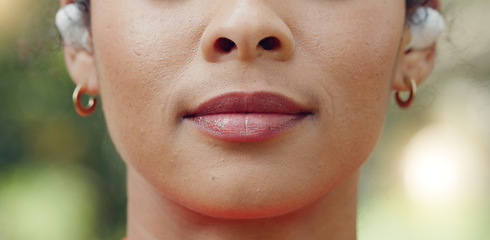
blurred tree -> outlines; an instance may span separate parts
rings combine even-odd
[[[92,209],[97,215],[94,219],[95,239],[120,239],[124,234],[126,210],[124,167],[109,138],[100,109],[93,117],[85,118],[77,116],[72,106],[71,97],[74,86],[65,70],[60,39],[54,25],[54,16],[60,1],[54,0],[5,0],[0,2],[0,198],[6,194],[12,195],[15,191],[6,190],[12,188],[11,181],[13,177],[21,182],[28,183],[33,171],[18,171],[18,169],[42,169],[51,165],[57,166],[58,172],[64,169],[68,172],[74,167],[86,169],[82,172],[94,173],[76,176],[72,179],[55,178],[61,181],[71,182],[84,177],[90,189],[86,193],[97,193],[84,196],[96,201]],[[31,197],[30,201],[36,201],[35,190],[31,195],[23,193],[17,196],[9,196],[10,199]],[[51,198],[52,201],[60,200],[55,205],[66,205],[66,198]],[[5,206],[0,201],[0,220],[2,216],[2,210],[14,207],[9,205]],[[11,230],[0,228],[0,239]],[[66,178],[70,178],[71,174],[53,173]],[[65,211],[53,212],[62,216]],[[38,205],[40,212],[44,206]],[[78,219],[66,219],[74,222]]]

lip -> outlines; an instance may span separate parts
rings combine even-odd
[[[218,96],[203,103],[184,117],[184,119],[190,120],[201,130],[208,135],[215,138],[227,141],[236,142],[245,142],[264,141],[272,138],[294,127],[302,120],[313,113],[298,103],[286,97],[279,94],[268,92],[234,92]]]

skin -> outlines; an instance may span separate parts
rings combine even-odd
[[[67,67],[74,81],[88,86],[89,93],[99,93],[110,134],[128,169],[128,238],[132,240],[143,239],[355,239],[357,184],[359,169],[372,152],[382,130],[392,90],[408,90],[405,79],[414,78],[419,84],[432,68],[434,48],[405,53],[405,47],[411,37],[405,21],[405,1],[356,0],[352,1],[215,0],[162,1],[144,0],[93,0],[91,4],[91,52],[65,47]],[[313,114],[288,131],[267,141],[244,143],[229,142],[209,137],[182,116],[204,102],[225,92],[269,91],[289,97],[309,109]],[[268,36],[275,36],[281,43],[278,48],[267,50],[256,46],[259,41]],[[214,44],[219,37],[227,37],[237,45],[229,53],[222,50]]]

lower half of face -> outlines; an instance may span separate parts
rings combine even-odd
[[[207,215],[228,218],[268,217],[283,214],[305,206],[323,197],[340,182],[358,169],[371,153],[382,129],[404,25],[404,1],[283,1],[279,0],[231,1],[210,0],[166,1],[92,1],[92,32],[99,80],[104,110],[112,138],[124,160],[165,196],[189,208]],[[275,42],[266,44],[261,40],[272,36]]]

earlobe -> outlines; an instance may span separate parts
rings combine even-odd
[[[411,85],[407,84],[406,79],[414,79],[417,85],[420,85],[425,78],[429,75],[433,68],[435,60],[435,50],[436,46],[434,43],[432,46],[423,50],[417,50],[405,51],[402,56],[399,60],[398,66],[398,70],[395,77],[393,85],[393,89],[397,91],[405,91],[410,90]]]
[[[66,45],[64,53],[66,65],[68,71],[70,76],[76,85],[82,84],[85,88],[87,93],[92,94],[98,94],[99,90],[98,81],[94,59],[92,54],[86,51],[81,50],[77,50]]]

